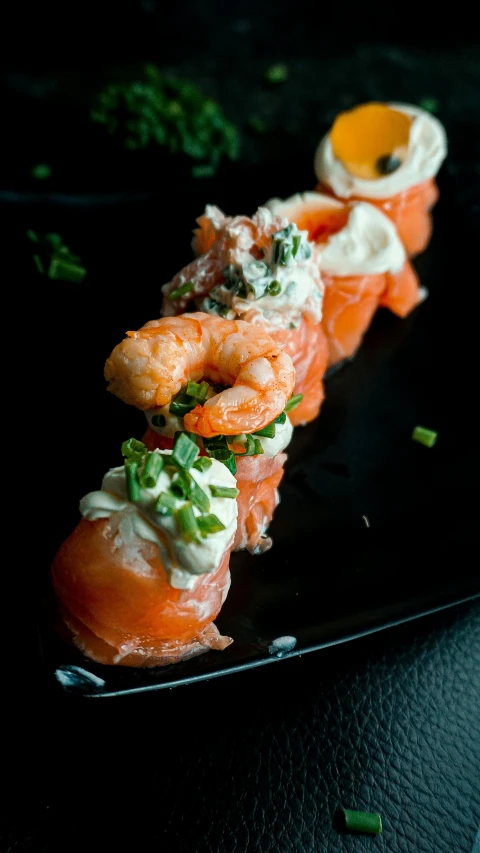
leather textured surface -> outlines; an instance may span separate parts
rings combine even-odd
[[[23,714],[22,736],[3,772],[9,783],[9,808],[3,808],[2,853],[53,853],[96,850],[163,851],[185,853],[360,853],[373,850],[388,853],[471,853],[480,817],[480,604],[478,600],[354,642],[261,669],[160,693],[117,699],[80,699],[39,689],[16,694],[15,721]],[[339,834],[333,824],[334,810],[340,806],[381,812],[385,831],[378,837]]]

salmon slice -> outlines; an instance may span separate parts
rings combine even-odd
[[[438,199],[439,193],[435,178],[431,178],[387,199],[376,199],[353,197],[349,201],[365,201],[381,210],[396,226],[400,238],[409,256],[413,257],[425,250],[430,240],[433,228],[431,211]],[[321,193],[336,197],[330,187],[319,183],[315,189]]]
[[[268,329],[270,335],[292,359],[296,373],[296,380],[293,395],[302,394],[304,398],[299,405],[288,414],[293,426],[303,425],[315,419],[318,415],[325,395],[323,380],[328,361],[328,342],[321,324],[314,324],[308,317],[304,317],[299,327],[293,330],[287,329]]]
[[[215,572],[199,576],[195,590],[183,590],[171,588],[157,548],[153,543],[138,539],[135,545],[152,571],[145,575],[130,565],[128,551],[114,539],[109,519],[90,521],[82,519],[58,550],[51,567],[51,578],[64,621],[71,633],[75,645],[87,656],[101,663],[148,667],[174,663],[213,648],[224,647],[233,641],[229,638],[221,638],[211,624],[222,607],[230,585],[229,561],[230,546]]]
[[[360,345],[378,307],[385,288],[385,274],[380,274],[361,277],[333,277],[323,274],[325,288],[322,322],[328,343],[328,362],[330,366],[354,355]]]

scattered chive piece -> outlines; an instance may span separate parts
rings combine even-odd
[[[182,417],[196,407],[198,403],[195,399],[188,395],[182,389],[170,403],[169,410],[170,413]]]
[[[38,270],[41,274],[44,274],[45,270],[41,259],[39,255],[35,254],[34,256],[33,254],[33,260]]]
[[[138,462],[130,459],[125,462],[125,470],[127,490],[128,497],[131,502],[139,501],[141,496],[140,485],[137,475],[138,469]]]
[[[266,289],[270,295],[274,296],[278,295],[281,291],[281,285],[279,281],[278,280],[274,280],[268,284]]]
[[[295,257],[297,253],[301,243],[301,236],[298,234],[293,236],[292,243],[293,244],[292,251],[292,256]]]
[[[208,496],[197,483],[188,471],[180,470],[172,482],[172,487],[176,493],[181,490],[183,497],[189,500],[203,513],[209,512],[210,508],[210,502]]]
[[[179,298],[185,295],[190,292],[194,289],[194,285],[192,280],[181,285],[177,288],[172,291],[169,295],[169,300],[174,300]]]
[[[270,83],[275,83],[275,84],[284,82],[288,76],[288,69],[286,65],[282,63],[278,63],[269,67],[265,73],[265,79]]]
[[[153,452],[149,452],[146,458],[145,464],[139,478],[140,485],[144,488],[154,488],[158,480],[158,478],[163,468],[164,462],[164,458],[161,454]]]
[[[204,537],[211,534],[225,530],[225,525],[213,514],[209,514],[200,516],[196,519],[198,527],[202,536]]]
[[[199,530],[196,518],[194,514],[192,505],[189,501],[173,512],[176,520],[178,529],[181,535],[186,539],[190,541],[197,540],[198,538]]]
[[[200,471],[206,471],[211,467],[212,463],[211,459],[205,456],[200,456],[193,464],[194,468]]]
[[[175,434],[173,449],[171,459],[179,467],[188,471],[199,454],[199,450],[197,444],[189,438],[185,432],[180,432]]]
[[[285,406],[284,412],[288,413],[298,406],[303,399],[303,394],[296,395],[292,395]]]
[[[38,244],[39,240],[39,239],[37,235],[33,230],[29,229],[26,232],[27,237],[33,242]]]
[[[234,488],[221,486],[212,485],[209,486],[212,497],[223,498],[228,498],[233,499],[237,497],[239,493],[238,489]]]
[[[281,425],[285,423],[286,421],[286,416],[287,418],[285,411],[284,411],[279,414],[279,416],[275,419],[274,423],[277,423]]]
[[[259,134],[263,134],[267,132],[268,126],[265,120],[260,117],[252,115],[248,120],[248,126],[255,132]]]
[[[124,457],[130,457],[134,456],[138,454],[144,454],[147,452],[144,443],[134,438],[130,438],[130,439],[123,442],[121,446],[121,452]]]
[[[255,442],[251,435],[247,434],[245,437],[246,441],[245,449],[243,453],[236,453],[235,456],[248,456],[255,455]]]
[[[208,382],[204,381],[200,383],[196,383],[192,381],[188,381],[186,389],[186,394],[197,399],[201,401],[205,401],[209,390],[209,386]]]
[[[54,256],[52,259],[47,273],[48,277],[54,280],[59,280],[70,281],[76,283],[82,282],[86,274],[86,269],[78,264],[75,264]]]
[[[27,236],[36,246],[36,252],[33,256],[33,260],[39,273],[47,275],[50,279],[67,281],[79,283],[83,280],[86,274],[86,270],[81,264],[79,256],[73,254],[63,242],[62,237],[56,233],[49,233],[40,238],[33,230],[29,229],[25,232]]]
[[[438,435],[436,431],[420,426],[416,426],[412,433],[412,439],[417,442],[422,444],[430,448],[434,446],[436,442]]]
[[[177,506],[177,502],[176,498],[163,491],[159,496],[156,503],[155,507],[156,511],[164,515],[171,515]]]
[[[40,163],[32,167],[31,173],[32,177],[38,180],[44,180],[48,179],[51,175],[52,170],[48,164]]]
[[[237,470],[235,459],[235,456],[232,451],[228,448],[225,449],[221,448],[215,449],[207,450],[207,452],[211,457],[224,464],[232,474],[235,474]]]
[[[215,173],[216,167],[212,164],[206,164],[204,165],[196,165],[192,167],[192,173],[193,177],[198,178],[205,178],[212,177]]]
[[[431,97],[427,97],[420,99],[418,106],[424,110],[431,113],[436,113],[439,108],[439,102],[437,98]]]
[[[161,414],[157,414],[152,416],[151,421],[152,425],[160,428],[165,427],[166,423],[166,419],[165,415]]]
[[[354,811],[347,809],[343,809],[342,813],[344,829],[349,832],[357,832],[371,834],[382,834],[382,823],[380,814]]]
[[[263,428],[253,433],[254,436],[258,436],[268,438],[274,438],[276,431],[275,424],[274,422],[267,425]]]
[[[254,438],[254,454],[252,455],[260,455],[264,453],[261,443],[258,438]]]

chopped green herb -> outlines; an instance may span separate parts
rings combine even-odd
[[[438,112],[440,104],[438,99],[434,97],[426,97],[421,99],[418,103],[419,107],[427,112],[434,113]]]
[[[161,414],[152,415],[151,422],[153,426],[162,428],[166,426],[166,419],[165,415]]]
[[[263,428],[254,432],[253,435],[256,436],[268,438],[274,438],[276,433],[275,422],[274,422],[267,425]]]
[[[277,423],[281,425],[285,423],[286,421],[286,416],[287,418],[285,411],[282,411],[277,417],[273,423]]]
[[[173,496],[163,491],[159,496],[156,503],[155,507],[156,511],[163,515],[171,515],[173,511],[177,507],[178,503],[177,499]]]
[[[225,530],[225,525],[213,514],[208,514],[197,517],[196,521],[202,537],[208,536],[208,535]]]
[[[45,180],[50,177],[52,172],[51,168],[48,164],[40,163],[32,167],[31,173],[32,177],[37,180]]]
[[[36,251],[33,256],[33,260],[39,273],[47,275],[50,279],[68,281],[79,283],[85,278],[86,270],[81,264],[79,256],[73,254],[63,241],[60,235],[53,233],[47,234],[40,238],[34,231],[29,230],[25,233],[29,239],[36,244]]]
[[[188,502],[174,511],[174,516],[176,520],[178,529],[183,538],[189,541],[198,541],[199,535],[199,530],[196,518],[194,514],[192,504]]]
[[[186,394],[200,401],[205,401],[210,387],[207,381],[203,381],[199,384],[191,381],[188,381],[186,389]]]
[[[189,472],[185,470],[180,470],[175,475],[172,481],[171,489],[176,496],[192,501],[202,513],[208,512],[210,508],[210,502],[207,494],[201,488]]]
[[[32,242],[37,243],[39,242],[39,239],[37,235],[33,230],[30,229],[26,231],[27,238],[28,237]]]
[[[262,134],[266,133],[268,130],[268,126],[266,121],[260,117],[252,115],[248,120],[248,125],[255,133]]]
[[[235,488],[221,486],[217,486],[212,484],[209,486],[212,497],[223,498],[235,499],[239,494],[239,490]]]
[[[170,300],[174,300],[179,298],[194,290],[194,284],[191,280],[181,285],[177,288],[170,292],[169,297]]]
[[[268,284],[266,289],[270,295],[274,296],[278,295],[281,291],[281,285],[279,281],[278,280],[274,280]]]
[[[197,165],[192,167],[192,176],[196,178],[205,178],[212,177],[215,173],[217,167],[213,164],[209,165]]]
[[[121,452],[124,457],[134,457],[138,455],[143,455],[147,453],[147,449],[144,443],[134,438],[130,438],[130,439],[123,442],[121,446]]]
[[[282,63],[278,63],[269,67],[265,73],[265,78],[267,82],[276,84],[284,82],[288,77],[288,69],[286,65]]]
[[[202,472],[207,470],[211,467],[212,463],[211,459],[205,456],[201,456],[194,462],[192,467]]]
[[[186,432],[179,432],[175,434],[173,449],[171,457],[171,461],[179,467],[188,471],[199,454],[199,449],[196,443],[189,438]]]
[[[44,274],[45,270],[41,259],[39,255],[38,254],[34,254],[33,256],[33,260],[38,270],[41,274]]]
[[[298,234],[293,236],[292,243],[292,256],[295,257],[297,253],[301,243],[301,236]]]
[[[438,434],[436,431],[420,426],[416,426],[412,433],[412,439],[417,442],[422,444],[430,448],[434,446],[437,440]]]
[[[76,283],[82,282],[86,274],[86,269],[78,264],[70,263],[67,261],[55,256],[52,259],[47,273],[48,277],[54,280],[59,280],[70,281]]]
[[[130,501],[135,502],[139,500],[141,496],[140,485],[138,478],[138,462],[131,459],[125,460],[125,471],[127,490],[128,497]]]
[[[157,483],[160,474],[163,468],[164,462],[164,458],[161,454],[153,452],[149,452],[146,457],[146,460],[143,468],[139,476],[140,485],[144,488],[154,488]]]
[[[288,413],[298,406],[303,399],[303,394],[296,395],[292,395],[285,406],[284,412]]]
[[[349,832],[357,832],[371,834],[382,834],[382,822],[380,814],[354,811],[347,809],[342,809],[342,818],[343,828]]]
[[[172,414],[182,417],[193,409],[198,405],[198,401],[190,396],[182,389],[170,403],[169,412]]]

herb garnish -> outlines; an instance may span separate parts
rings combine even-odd
[[[288,69],[286,65],[282,63],[278,63],[269,67],[265,73],[265,78],[267,82],[276,84],[284,82],[288,77]]]
[[[417,442],[422,444],[430,448],[434,446],[437,440],[438,434],[436,431],[420,426],[416,426],[412,433],[412,439]]]
[[[51,279],[68,281],[76,283],[82,282],[86,274],[86,270],[81,264],[80,257],[73,254],[63,241],[60,235],[56,233],[49,233],[40,238],[34,230],[27,230],[26,234],[36,248],[33,256],[33,260],[37,269],[40,274],[45,274]]]

